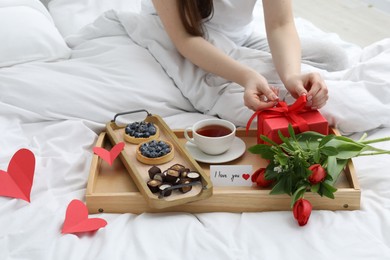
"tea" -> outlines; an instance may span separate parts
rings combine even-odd
[[[213,124],[215,125],[208,125],[200,128],[195,131],[200,135],[208,137],[219,137],[228,135],[233,132],[232,131],[230,128],[220,125],[219,125]]]

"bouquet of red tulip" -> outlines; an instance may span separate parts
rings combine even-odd
[[[269,194],[287,194],[291,196],[291,206],[293,209],[293,214],[299,225],[302,226],[306,224],[311,214],[312,206],[310,202],[304,198],[305,192],[309,191],[317,193],[321,196],[325,196],[330,198],[334,198],[334,193],[337,189],[333,186],[350,158],[359,156],[383,154],[390,154],[390,151],[379,149],[369,145],[372,143],[381,142],[390,140],[390,137],[371,140],[365,140],[366,134],[360,140],[356,141],[349,138],[332,134],[328,135],[324,135],[311,131],[295,134],[292,126],[289,125],[288,129],[290,137],[285,137],[279,130],[279,136],[283,143],[278,144],[261,134],[261,139],[265,141],[265,144],[258,144],[248,148],[251,153],[258,154],[269,162],[266,168],[261,168],[254,172],[251,178],[259,186],[264,187],[273,186]]]

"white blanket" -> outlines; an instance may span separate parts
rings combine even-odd
[[[96,23],[107,21],[115,28],[123,26],[131,39],[149,51],[173,80],[185,97],[187,97],[195,108],[203,113],[227,119],[241,126],[245,125],[252,113],[243,105],[242,88],[236,84],[207,73],[200,69],[184,58],[178,53],[162,27],[159,17],[152,15],[142,15],[134,13],[109,11],[104,14]],[[390,68],[390,38],[366,48],[356,57],[350,57],[354,62],[350,68],[340,72],[327,72],[302,64],[302,71],[317,71],[323,75],[329,88],[330,98],[328,103],[321,111],[333,126],[337,127],[344,133],[349,133],[365,131],[384,126],[390,126],[390,118],[386,115],[390,114],[390,76],[387,72]],[[209,30],[209,41],[240,62],[247,64],[263,74],[271,84],[282,87],[282,85],[272,64],[272,59],[269,53],[237,46],[227,38],[215,31]],[[72,45],[76,45],[83,34],[91,34],[92,27],[87,27],[77,36],[68,38],[68,42]],[[114,28],[106,27],[107,33],[111,32]],[[282,91],[281,98],[287,93]],[[340,114],[341,108],[345,113]],[[359,111],[363,107],[365,111]]]

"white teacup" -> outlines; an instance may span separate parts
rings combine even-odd
[[[205,153],[212,155],[216,155],[221,154],[227,151],[231,146],[234,140],[236,132],[236,128],[234,124],[226,120],[218,119],[206,119],[197,122],[191,127],[187,127],[184,131],[184,135],[187,140],[192,143],[196,145],[198,149]],[[193,138],[191,138],[188,134],[191,130]]]

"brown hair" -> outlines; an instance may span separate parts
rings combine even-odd
[[[203,20],[206,18],[211,18],[213,13],[213,0],[178,0],[178,5],[181,19],[186,30],[189,34],[196,36],[204,36]]]

